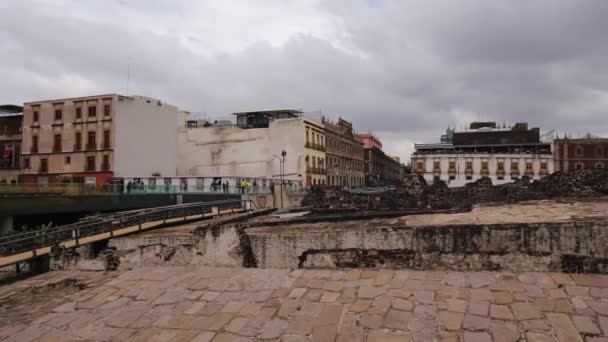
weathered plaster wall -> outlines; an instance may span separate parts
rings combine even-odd
[[[382,224],[361,229],[354,228],[343,229],[338,222],[308,229],[281,230],[271,231],[267,228],[255,228],[247,231],[258,267],[264,268],[363,267],[393,267],[419,269],[470,270],[548,271],[589,272],[608,273],[608,222],[604,220],[584,221],[474,225],[450,225],[431,227],[410,227]]]

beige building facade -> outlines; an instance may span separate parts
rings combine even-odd
[[[325,139],[322,121],[305,116],[301,111],[288,109],[237,113],[237,125],[223,122],[212,124],[204,121],[186,120],[181,126],[178,133],[178,176],[254,178],[279,179],[283,173],[283,179],[307,185],[326,184],[325,148]],[[285,152],[285,165],[282,172],[281,168],[282,152]]]
[[[22,182],[27,183],[75,183],[104,184],[117,177],[148,176],[154,173],[176,175],[176,163],[178,114],[177,108],[163,103],[159,100],[141,96],[124,96],[113,94],[74,98],[29,102],[24,105],[22,133]]]
[[[335,123],[323,119],[326,142],[327,176],[327,184],[334,186],[349,187],[358,187],[363,186],[365,181],[364,170],[364,166],[363,143],[361,137],[354,132],[351,123],[341,118]]]

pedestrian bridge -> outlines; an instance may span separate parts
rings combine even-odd
[[[185,204],[99,215],[81,220],[73,224],[27,232],[7,235],[0,238],[0,267],[5,267],[34,259],[41,256],[50,254],[54,248],[73,248],[92,243],[106,240],[119,236],[161,227],[165,225],[220,216],[231,215],[257,209],[251,200],[224,200],[219,201]]]

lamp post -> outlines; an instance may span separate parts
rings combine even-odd
[[[281,153],[281,157],[274,155],[272,156],[280,161],[280,178],[281,179],[280,194],[281,209],[283,209],[283,193],[285,168],[285,164],[287,152],[283,150]]]

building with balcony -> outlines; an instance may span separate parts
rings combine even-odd
[[[423,175],[427,182],[431,183],[437,180],[443,180],[451,187],[457,187],[484,177],[490,178],[494,184],[503,184],[519,178],[525,175],[533,179],[538,179],[553,172],[554,166],[550,143],[541,142],[539,128],[528,129],[527,123],[519,123],[510,128],[498,128],[494,122],[473,122],[468,130],[458,131],[448,128],[440,143],[428,144],[415,144],[415,151],[411,158],[412,172]]]
[[[114,94],[29,102],[24,105],[22,129],[22,181],[26,183],[76,183],[103,184],[115,178],[126,177],[139,177],[156,173],[171,176],[176,174],[176,164],[178,113],[177,108],[155,99],[142,96],[123,96]]]
[[[0,105],[0,183],[5,183],[16,182],[20,173],[21,132],[21,128],[23,115],[22,113],[23,107],[15,105]]]
[[[602,169],[608,167],[608,139],[604,138],[594,137],[590,135],[584,138],[572,139],[567,137],[555,139],[553,143],[555,166],[556,171],[564,171],[584,169]]]
[[[234,113],[236,117],[236,125],[224,121],[216,122],[199,121],[186,117],[178,132],[178,176],[278,179],[283,176],[285,180],[309,186],[327,183],[326,152],[326,141],[323,122],[304,115],[303,111],[292,109],[258,111]],[[282,171],[281,166],[283,150],[285,154],[285,163]]]
[[[382,149],[382,143],[374,134],[361,134],[364,150],[364,162],[365,184],[367,186],[373,187],[378,186],[397,185],[402,182],[402,174],[401,165],[399,161],[385,154]]]
[[[364,166],[363,143],[362,138],[354,132],[351,123],[341,118],[335,123],[331,122],[322,117],[326,141],[327,177],[327,184],[335,186],[348,187],[359,187],[365,184]]]

